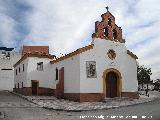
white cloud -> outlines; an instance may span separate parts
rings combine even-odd
[[[159,53],[160,49],[160,38],[159,34],[160,32],[160,28],[157,26],[160,26],[160,16],[159,18],[160,10],[160,6],[159,8],[160,1],[158,0],[151,0],[153,1],[147,0],[124,0],[120,2],[116,0],[112,0],[114,1],[110,1],[110,3],[113,9],[113,14],[115,15],[116,21],[118,25],[122,26],[124,38],[126,39],[126,43],[127,47],[131,49],[139,58],[138,60],[141,65],[145,65],[152,68],[153,75],[152,76],[153,79],[158,78],[160,78],[160,68],[159,70],[160,64],[160,57]]]
[[[53,52],[57,55],[61,53],[66,53],[76,49],[80,47],[84,44],[85,40],[88,37],[89,33],[91,38],[90,30],[91,31],[95,30],[94,29],[94,21],[101,17],[99,15],[105,10],[105,6],[104,2],[95,0],[90,0],[86,1],[82,0],[78,1],[69,0],[67,1],[61,0],[57,1],[49,0],[45,1],[43,0],[39,0],[39,4],[38,5],[36,1],[30,1],[28,2],[32,5],[33,9],[32,14],[29,15],[28,18],[30,30],[30,34],[26,37],[26,43],[33,44],[46,44],[50,45],[51,51],[52,52]],[[28,39],[32,41],[28,42]]]
[[[105,8],[107,6],[111,7],[109,9],[116,19],[117,24],[122,27],[123,31],[123,35],[126,40],[126,44],[128,48],[136,54],[139,58],[139,63],[153,68],[152,69],[153,73],[152,78],[160,77],[160,62],[160,58],[158,53],[160,49],[159,45],[160,45],[159,39],[160,27],[159,29],[160,23],[160,6],[159,8],[160,0],[120,0],[122,1],[114,0],[107,1],[99,0],[77,0],[79,1],[71,0],[15,0],[22,4],[30,6],[32,9],[26,13],[24,19],[24,23],[27,28],[29,32],[25,35],[25,39],[22,40],[23,44],[38,45],[50,45],[50,52],[57,55],[61,53],[66,53],[70,52],[91,42],[91,36],[94,31],[94,22],[101,19],[100,15],[107,11]],[[16,42],[15,36],[19,36],[14,27],[18,24],[12,17],[8,16],[6,11],[9,7],[9,5],[5,6],[3,1],[0,5],[0,33],[3,39],[3,45],[14,45]]]
[[[2,0],[0,3],[0,39],[1,39],[0,43],[4,46],[4,45],[10,47],[14,47],[15,45],[15,41],[14,39],[17,34],[15,30],[14,30],[17,23],[16,22],[16,21],[9,16],[7,15],[7,11],[6,6],[7,6]]]

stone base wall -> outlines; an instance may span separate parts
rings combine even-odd
[[[100,93],[64,93],[63,96],[60,97],[63,98],[79,102],[98,102],[103,101],[104,97],[105,99],[104,94]],[[139,93],[137,92],[122,92],[122,97],[127,97],[135,99],[138,99],[139,97]]]
[[[13,91],[26,96],[31,96],[32,94],[32,88],[30,87],[26,87],[22,88],[14,88]],[[39,87],[37,91],[37,95],[46,95],[47,96],[54,95],[54,91],[56,90],[49,88],[47,88]]]
[[[25,88],[14,88],[13,91],[26,96],[31,96],[32,94],[32,88],[28,87],[23,87]]]
[[[98,102],[102,101],[104,97],[103,97],[102,93],[81,93],[80,96],[80,102]]]
[[[63,98],[75,101],[80,102],[97,102],[102,101],[104,97],[103,96],[101,93],[64,93]]]
[[[67,99],[78,102],[80,101],[80,93],[64,93],[63,98],[66,99]]]
[[[38,90],[38,94],[36,95],[54,95],[58,98],[62,98],[78,102],[98,102],[103,101],[104,97],[105,96],[101,93],[65,93],[57,96],[54,89],[46,88],[39,87]],[[16,92],[20,94],[26,95],[27,96],[31,96],[32,94],[32,88],[30,87],[23,87],[25,88],[14,89],[14,92]],[[122,97],[127,97],[137,99],[139,98],[139,93],[137,92],[122,92]]]
[[[55,91],[54,89],[48,88],[39,87],[38,90],[38,95],[45,95],[49,96],[54,95]]]
[[[127,97],[137,99],[139,98],[139,93],[137,92],[122,92],[122,97]]]

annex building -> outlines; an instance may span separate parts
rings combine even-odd
[[[95,24],[95,32],[92,36],[92,40],[91,44],[78,49],[66,55],[56,58],[56,56],[50,55],[48,46],[25,46],[28,48],[23,48],[23,53],[21,58],[14,66],[14,78],[15,86],[14,90],[19,93],[26,95],[54,95],[59,98],[63,98],[80,102],[87,101],[93,102],[94,101],[102,101],[104,98],[123,97],[139,98],[138,90],[137,71],[137,56],[127,49],[125,45],[125,39],[124,41],[121,27],[117,26],[115,22],[115,18],[107,9],[107,12],[101,15],[103,21],[97,21]]]
[[[13,66],[20,58],[19,52],[18,54],[14,49],[15,48],[0,47],[0,90],[13,90],[14,84],[14,70]]]

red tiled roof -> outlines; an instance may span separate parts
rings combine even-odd
[[[29,57],[33,57],[44,58],[53,59],[56,57],[54,55],[43,53],[37,52],[33,52],[31,53],[27,53],[22,56],[20,60],[16,63],[15,63],[13,67],[16,67],[18,65],[24,60]]]
[[[131,56],[132,58],[137,59],[138,59],[138,57],[130,51],[128,50],[127,49],[127,54]]]

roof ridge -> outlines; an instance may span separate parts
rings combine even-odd
[[[79,54],[88,50],[93,49],[94,44],[89,44],[89,45],[82,47],[74,51],[67,54],[65,54],[65,55],[55,59],[56,60],[51,61],[50,63],[52,64],[57,63],[63,60],[71,57]]]
[[[15,67],[21,63],[22,61],[29,57],[36,57],[43,58],[54,59],[56,57],[54,55],[48,54],[37,54],[30,52],[32,53],[26,53],[17,61],[18,62],[14,64],[13,67]]]

